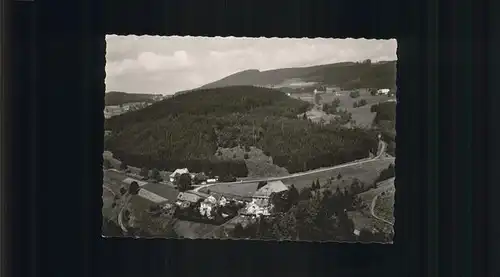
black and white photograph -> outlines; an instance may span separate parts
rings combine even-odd
[[[102,233],[104,237],[160,238],[171,239],[216,239],[330,242],[393,243],[396,148],[396,92],[397,40],[310,38],[274,38],[106,35],[106,70],[103,119],[104,124]]]

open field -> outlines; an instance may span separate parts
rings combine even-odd
[[[356,108],[353,108],[353,104],[358,101],[362,99],[366,100],[368,105],[376,104],[380,102],[384,102],[390,99],[395,98],[382,95],[378,95],[372,96],[368,91],[364,89],[359,89],[360,96],[356,98],[351,98],[349,94],[352,91],[346,91],[338,92],[337,95],[334,93],[326,93],[321,95],[321,99],[320,104],[326,104],[330,103],[337,98],[341,101],[339,107],[346,109],[349,111]]]
[[[258,183],[244,183],[240,184],[220,184],[206,188],[201,188],[199,192],[208,193],[208,191],[228,196],[229,197],[235,196],[250,197],[255,193],[257,189]]]
[[[352,118],[356,123],[357,126],[362,126],[367,127],[371,126],[376,114],[371,112],[370,109],[372,105],[382,102],[390,101],[395,99],[395,97],[391,97],[380,95],[373,96],[366,90],[360,90],[360,97],[355,98],[351,98],[349,95],[350,91],[343,91],[338,93],[338,95],[333,93],[323,94],[320,103],[323,104],[328,104],[332,102],[337,98],[340,100],[339,109],[345,109],[352,114]],[[356,108],[353,107],[353,104],[362,99],[367,100],[367,104],[364,106]]]
[[[312,181],[319,180],[320,184],[324,187],[328,179],[335,177],[340,173],[343,180],[334,180],[332,184],[327,186],[333,190],[338,186],[341,188],[351,185],[350,179],[357,178],[361,181],[367,184],[372,184],[378,176],[380,172],[394,162],[392,158],[386,160],[376,160],[366,163],[320,172],[316,172],[301,176],[287,178],[285,177],[282,181],[287,185],[294,184],[299,191],[303,188],[311,186]],[[253,195],[257,189],[258,183],[232,183],[230,184],[219,184],[206,188],[200,189],[200,192],[208,193],[207,191],[229,195],[237,195],[247,197],[249,197]]]
[[[342,179],[348,180],[353,178],[357,178],[364,183],[371,184],[379,175],[380,171],[388,167],[394,160],[376,160],[371,162],[341,168],[297,177],[295,177],[283,180],[284,184],[294,184],[297,189],[300,189],[311,186],[312,181],[319,179],[320,185],[324,186],[329,178],[335,177],[339,174],[341,174],[343,178]],[[334,190],[338,186],[342,187],[352,184],[348,181],[344,182],[335,180],[332,185],[329,185],[329,188]]]
[[[335,93],[327,93],[321,94],[320,104],[329,104],[337,98],[340,100],[339,109],[345,109],[352,114],[352,118],[355,122],[357,126],[364,127],[370,127],[376,114],[371,112],[370,109],[372,105],[388,101],[394,101],[396,97],[390,97],[382,95],[378,95],[372,96],[367,89],[360,89],[360,96],[356,98],[351,98],[349,95],[350,91],[343,91]],[[317,123],[321,118],[327,122],[334,119],[335,115],[329,115],[313,108],[306,113],[308,118]],[[354,103],[362,99],[366,100],[367,104],[364,106],[356,108],[353,107]],[[311,96],[306,101],[313,103],[315,98]]]
[[[154,183],[149,183],[142,187],[142,188],[150,192],[158,195],[166,199],[170,203],[171,203],[175,202],[179,193],[179,191],[170,186],[164,184]]]
[[[251,146],[248,152],[242,147],[224,148],[219,147],[216,153],[221,153],[216,157],[222,160],[244,160],[246,164],[248,171],[248,176],[245,178],[264,177],[269,177],[284,176],[289,174],[287,170],[274,164],[272,157],[265,155],[261,149]],[[245,159],[245,154],[248,154],[248,159]]]
[[[352,108],[348,111],[352,114],[352,120],[354,120],[356,126],[365,127],[369,127],[371,126],[376,115],[376,113],[372,113],[370,109],[372,105],[369,105],[371,104],[356,108]]]
[[[157,202],[163,202],[164,200],[159,199],[164,198],[171,202],[175,201],[179,192],[171,186],[164,184],[148,182],[140,187],[144,190],[141,194],[141,196],[148,198],[152,201]],[[130,178],[123,173],[111,170],[107,170],[104,174],[104,183],[116,193],[118,193],[121,186],[124,184],[123,181]]]
[[[135,195],[137,196],[132,196],[132,198],[130,200],[129,205],[134,212],[134,213],[138,213],[142,216],[144,215],[151,205],[155,204],[155,203],[149,200],[142,197]]]

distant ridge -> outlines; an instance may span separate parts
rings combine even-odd
[[[367,87],[374,88],[391,88],[395,86],[396,78],[396,61],[385,61],[376,63],[366,62],[359,63],[353,62],[346,62],[306,67],[289,68],[261,71],[254,69],[246,70],[233,74],[214,82],[205,85],[199,88],[204,89],[231,86],[251,85],[258,86],[277,86],[291,79],[299,79],[304,82],[316,82],[328,85],[335,85],[346,89]]]
[[[136,102],[153,102],[156,97],[160,96],[161,95],[150,94],[130,93],[115,91],[112,91],[105,93],[105,105],[119,105]]]

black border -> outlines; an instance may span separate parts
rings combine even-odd
[[[4,184],[8,181],[10,177],[7,157],[9,157],[8,149],[7,145],[9,144],[10,140],[8,132],[8,120],[10,99],[7,91],[11,91],[9,70],[8,66],[10,63],[8,52],[9,47],[11,43],[9,40],[10,30],[10,3],[3,1],[0,4],[0,156],[0,227],[5,225],[5,223],[10,221],[10,216],[5,206],[8,204],[7,189]],[[9,270],[9,263],[8,250],[10,246],[7,239],[9,235],[7,228],[0,228],[0,276],[6,276]]]
[[[484,135],[474,136],[489,124],[485,98],[471,96],[476,88],[485,88],[481,81],[471,82],[478,63],[487,61],[482,54],[477,60],[461,53],[470,51],[480,55],[484,46],[475,42],[470,29],[464,37],[447,30],[462,28],[472,21],[471,13],[482,13],[467,2],[457,7],[439,5],[430,0],[404,3],[373,1],[362,4],[355,2],[301,2],[271,3],[232,1],[122,1],[119,5],[110,1],[70,1],[58,4],[36,1],[13,3],[14,36],[12,48],[14,81],[10,104],[12,139],[11,163],[12,185],[3,188],[11,189],[7,208],[15,224],[2,226],[9,234],[15,276],[109,276],[137,274],[152,276],[171,274],[222,273],[234,268],[234,273],[258,274],[262,272],[323,274],[418,276],[485,276],[471,272],[485,267],[487,258],[472,265],[472,250],[482,249],[492,231],[472,226],[472,214],[469,209],[485,211],[485,191],[476,183],[486,182],[485,173],[488,141]],[[302,37],[397,37],[399,46],[398,53],[398,144],[410,147],[398,147],[397,161],[396,236],[394,246],[305,243],[272,243],[225,241],[169,241],[113,239],[100,239],[100,186],[89,186],[101,181],[99,162],[102,148],[103,67],[104,33],[168,34]],[[437,20],[438,16],[452,21]],[[193,264],[193,260],[207,261]]]

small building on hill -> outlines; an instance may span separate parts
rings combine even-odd
[[[313,93],[316,95],[317,94],[322,94],[326,93],[326,89],[324,88],[320,88],[318,89],[314,89]]]
[[[271,181],[264,186],[257,190],[252,197],[252,201],[247,205],[245,210],[245,214],[260,215],[270,215],[272,210],[273,206],[271,199],[278,197],[286,195],[289,189],[283,182],[279,181]]]
[[[377,95],[388,95],[390,91],[390,89],[378,89],[377,91]]]
[[[187,168],[183,168],[181,169],[177,169],[171,174],[170,174],[169,178],[170,176],[170,182],[174,182],[176,177],[177,177],[183,174],[188,173],[189,173],[189,170]]]
[[[288,190],[288,187],[281,181],[270,181],[264,186],[257,190],[253,196],[255,198],[263,199],[267,199],[271,197],[273,193],[280,193]]]

